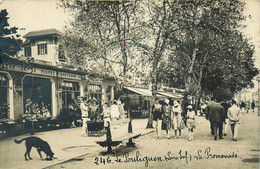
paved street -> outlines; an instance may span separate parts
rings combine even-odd
[[[223,168],[227,169],[232,168],[241,169],[245,168],[249,169],[254,168],[259,168],[259,128],[260,130],[259,122],[260,116],[257,116],[257,112],[252,113],[250,110],[249,114],[243,114],[242,123],[240,128],[239,139],[237,142],[231,141],[231,131],[229,126],[228,135],[222,140],[214,141],[209,130],[209,122],[203,117],[198,117],[193,141],[188,141],[187,128],[183,132],[183,137],[175,139],[166,139],[166,135],[164,131],[162,140],[156,140],[153,133],[144,136],[136,140],[137,146],[136,148],[130,148],[122,147],[117,148],[117,157],[114,155],[106,156],[102,156],[99,151],[100,149],[93,153],[90,153],[84,156],[65,163],[50,167],[51,169],[68,168],[173,168],[184,169],[189,168],[193,169],[216,168]],[[145,157],[161,157],[164,161],[148,161],[148,167],[146,167]],[[183,157],[182,159],[174,159],[174,157],[179,157],[180,150],[182,150],[182,156],[185,156],[185,151],[187,151],[187,155],[188,157],[192,156],[191,160]],[[234,158],[214,158],[212,154],[219,155],[229,155]],[[140,158],[139,162],[132,162],[131,158],[135,158],[138,151],[140,154]],[[165,156],[168,157],[167,153],[171,151],[172,160],[165,161]],[[199,150],[201,150],[201,159],[197,159]],[[128,152],[128,163],[124,162],[126,158]],[[122,162],[120,164],[119,160],[120,158]],[[235,157],[236,153],[238,157]],[[209,152],[208,154],[204,152]]]

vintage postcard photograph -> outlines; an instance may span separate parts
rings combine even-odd
[[[0,0],[0,169],[147,169],[256,169],[260,167],[260,40],[260,0],[254,0]]]

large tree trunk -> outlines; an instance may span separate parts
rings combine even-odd
[[[154,99],[150,98],[149,103],[149,115],[148,122],[146,128],[153,128],[153,119],[152,108],[153,100]]]
[[[155,99],[157,91],[157,85],[156,83],[152,83],[152,96],[149,101],[149,106],[150,104],[149,111],[149,115],[148,122],[146,128],[153,128],[153,118],[152,109],[152,105],[154,104],[153,102]]]

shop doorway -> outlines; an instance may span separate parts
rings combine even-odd
[[[69,108],[74,105],[77,99],[79,95],[80,97],[80,87],[78,82],[74,82],[64,81],[62,83],[62,108]]]

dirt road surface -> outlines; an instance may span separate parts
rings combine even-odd
[[[210,133],[209,126],[209,122],[204,117],[198,116],[196,120],[196,128],[194,132],[194,140],[188,142],[188,135],[187,128],[183,130],[182,138],[173,138],[174,132],[171,133],[171,139],[167,139],[165,131],[162,131],[162,140],[155,139],[155,133],[150,133],[135,140],[137,146],[133,148],[123,145],[114,149],[117,154],[107,155],[102,155],[102,152],[107,149],[101,148],[91,148],[86,149],[87,154],[53,166],[47,167],[53,169],[58,169],[63,168],[70,169],[85,169],[105,168],[118,169],[127,168],[132,169],[136,168],[169,169],[184,169],[188,168],[193,169],[232,169],[255,169],[259,168],[259,157],[260,153],[259,142],[260,117],[255,110],[254,114],[251,110],[248,114],[243,114],[242,121],[239,131],[239,141],[232,141],[230,126],[228,126],[228,132],[224,139],[215,141]],[[72,149],[69,151],[77,151],[77,149]]]

